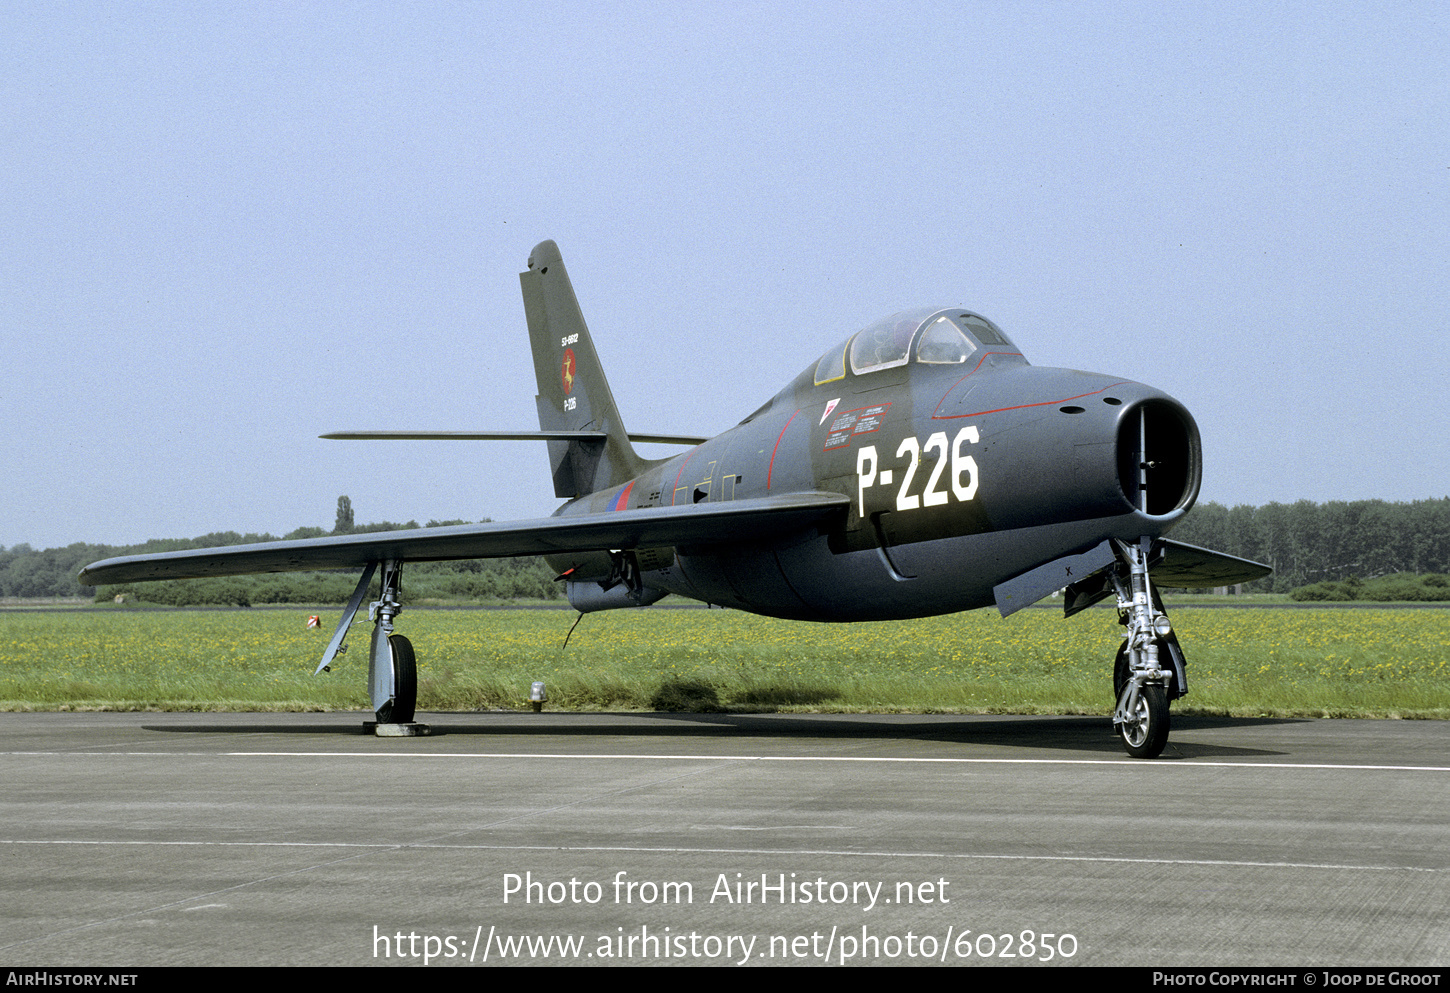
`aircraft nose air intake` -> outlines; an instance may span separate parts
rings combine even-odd
[[[1172,400],[1154,398],[1142,401],[1126,409],[1119,422],[1116,446],[1119,484],[1123,495],[1132,506],[1148,516],[1163,517],[1191,507],[1198,494],[1201,478],[1201,456],[1198,430],[1187,410]]]

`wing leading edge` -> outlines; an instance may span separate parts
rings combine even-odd
[[[605,432],[589,430],[540,430],[536,431],[503,431],[481,432],[455,431],[372,431],[330,432],[318,437],[329,440],[464,440],[515,441],[532,440],[555,441],[590,441],[603,443],[609,436]],[[646,434],[630,432],[627,436],[631,443],[639,443],[695,446],[711,439],[701,436],[665,434]]]
[[[1093,548],[1044,563],[995,586],[994,591],[999,611],[1005,617],[1036,602],[1060,589],[1066,589],[1065,616],[1070,616],[1114,594],[1109,574],[1119,561],[1111,541],[1104,541]],[[1191,588],[1226,586],[1253,581],[1272,573],[1271,567],[1250,560],[1168,539],[1160,539],[1153,545],[1157,556],[1148,565],[1153,583],[1159,586]]]
[[[1164,554],[1162,562],[1153,565],[1151,571],[1153,581],[1161,586],[1195,588],[1226,586],[1249,582],[1262,578],[1272,572],[1272,567],[1246,559],[1169,539],[1160,539]]]
[[[433,561],[683,545],[709,545],[775,537],[811,527],[849,507],[850,497],[837,493],[806,492],[720,503],[625,510],[613,513],[360,534],[118,557],[93,563],[81,571],[79,581],[86,586],[153,580],[214,577],[258,573],[358,568],[377,561]]]

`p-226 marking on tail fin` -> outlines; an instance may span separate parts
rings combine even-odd
[[[574,498],[635,479],[653,463],[635,453],[601,366],[557,245],[550,239],[537,244],[520,279],[538,387],[536,400],[541,431],[602,432],[603,440],[549,441],[548,447],[556,497]]]

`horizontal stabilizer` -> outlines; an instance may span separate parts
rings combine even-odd
[[[333,432],[320,435],[320,438],[332,440],[504,440],[583,441],[603,442],[609,437],[605,432],[588,430],[539,430],[510,432],[420,431]],[[674,444],[692,446],[703,444],[709,438],[697,436],[628,433],[630,442],[650,444]]]
[[[118,557],[94,563],[83,570],[78,580],[85,586],[153,580],[209,577],[262,573],[358,568],[377,561],[432,561],[536,555],[566,552],[722,544],[774,538],[814,527],[827,518],[844,513],[851,498],[837,493],[808,492],[724,502],[626,510],[610,513],[348,535]]]

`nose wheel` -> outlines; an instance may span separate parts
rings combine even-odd
[[[1135,695],[1134,699],[1123,704],[1124,719],[1116,726],[1127,753],[1134,758],[1155,758],[1161,753],[1167,742],[1170,726],[1169,706],[1165,690],[1158,685],[1144,685]]]

